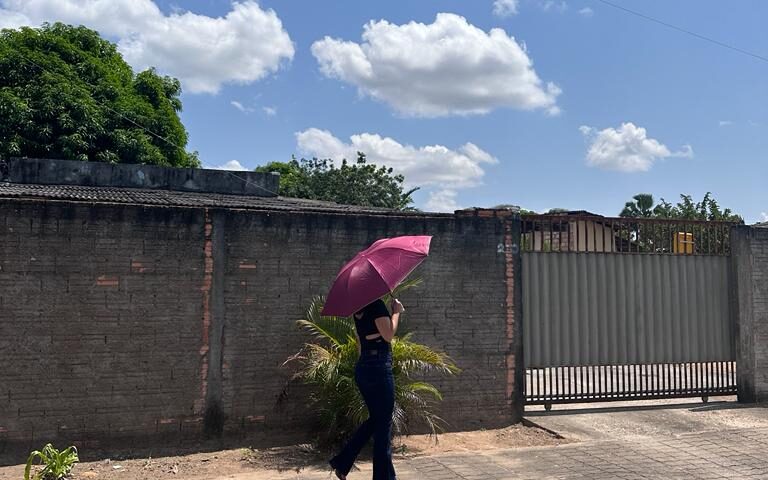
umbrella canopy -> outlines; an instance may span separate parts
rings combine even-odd
[[[375,241],[368,249],[359,253],[341,269],[332,286],[321,314],[329,316],[349,316],[397,287],[428,255],[432,236],[402,236]]]

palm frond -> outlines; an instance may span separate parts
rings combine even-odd
[[[402,293],[410,289],[418,286],[422,284],[423,280],[420,278],[415,278],[411,279],[407,279],[400,283],[392,292],[385,295],[382,299],[388,306],[392,299],[401,296]]]
[[[326,299],[322,296],[315,296],[306,312],[306,319],[299,320],[297,323],[299,327],[309,331],[311,335],[321,340],[326,340],[337,346],[343,345],[349,335],[354,335],[354,324],[350,317],[325,316],[320,315]]]
[[[433,372],[437,372],[448,375],[459,374],[460,370],[448,355],[425,345],[415,343],[410,341],[411,335],[409,334],[402,338],[397,338],[392,342],[393,362],[393,368],[396,366],[402,374],[408,377],[414,374],[424,374]]]
[[[427,393],[433,396],[435,400],[441,401],[443,397],[440,391],[433,385],[429,383],[423,382],[413,382],[405,384],[405,388],[411,392],[420,396],[423,393]]]

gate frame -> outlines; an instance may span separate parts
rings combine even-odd
[[[704,243],[703,231],[707,231],[707,250],[701,254],[726,256],[731,257],[731,234],[733,227],[740,225],[734,222],[675,219],[658,219],[619,217],[606,217],[584,211],[537,215],[522,215],[516,212],[509,217],[505,231],[509,233],[506,237],[506,246],[512,248],[512,258],[514,286],[515,336],[515,403],[521,402],[523,412],[526,405],[544,405],[548,411],[553,404],[620,401],[670,398],[693,398],[701,396],[703,402],[707,403],[709,395],[738,395],[741,402],[742,396],[740,392],[741,376],[737,360],[740,356],[738,341],[739,331],[737,315],[731,307],[729,317],[731,340],[734,344],[734,358],[728,362],[717,362],[731,364],[727,379],[730,385],[687,392],[683,389],[675,389],[663,393],[643,395],[632,392],[626,396],[602,396],[572,399],[564,398],[529,402],[526,393],[528,371],[524,354],[525,305],[522,300],[523,294],[522,289],[523,277],[522,254],[527,251],[524,237],[526,222],[531,222],[534,234],[528,248],[536,248],[535,228],[537,221],[542,225],[550,224],[550,253],[562,252],[562,238],[558,234],[558,250],[552,250],[552,229],[556,220],[561,229],[564,221],[569,221],[568,248],[565,252],[586,253],[597,253],[597,241],[595,236],[593,250],[589,251],[589,242],[585,237],[585,250],[579,250],[578,235],[575,250],[571,249],[570,222],[576,221],[577,236],[580,229],[579,222],[585,222],[585,235],[587,221],[610,222],[612,239],[616,240],[615,225],[619,224],[619,237],[622,233],[622,226],[626,226],[628,250],[622,252],[621,241],[617,252],[614,244],[609,252],[605,252],[605,241],[603,236],[603,250],[598,253],[632,254],[696,255],[695,230],[698,226],[702,247]],[[669,230],[678,225],[678,230],[669,240],[669,245],[661,246],[661,251],[642,252],[638,241],[637,251],[632,253],[632,224],[637,226],[635,239],[640,238],[640,224],[667,225]],[[736,299],[731,287],[735,268],[732,263],[728,276],[729,291],[728,302],[732,307]],[[618,367],[667,367],[674,364],[648,364],[644,365],[621,365]],[[559,368],[590,368],[597,369],[616,366],[596,366],[564,367]],[[713,232],[715,237],[715,248],[713,251],[711,243]],[[688,365],[707,365],[706,361]],[[543,252],[544,238],[542,233],[541,247]],[[684,231],[678,231],[681,224]]]

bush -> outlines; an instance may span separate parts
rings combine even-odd
[[[60,452],[49,443],[40,451],[32,451],[29,457],[25,469],[24,480],[59,480],[68,476],[74,466],[79,460],[76,447],[71,446]],[[34,460],[39,458],[40,464],[44,468],[32,477],[30,475]]]
[[[354,381],[354,370],[358,355],[353,317],[328,317],[320,315],[325,299],[321,296],[315,296],[307,311],[307,318],[296,322],[318,341],[306,344],[298,353],[288,359],[285,363],[298,363],[298,369],[293,378],[313,387],[313,391],[310,397],[311,407],[317,411],[321,430],[320,443],[335,443],[347,437],[367,418],[367,409]],[[392,340],[393,372],[395,380],[395,407],[393,417],[393,431],[395,435],[407,434],[409,425],[419,422],[426,424],[434,435],[439,432],[445,422],[434,413],[433,408],[436,402],[442,400],[442,395],[434,385],[417,379],[425,374],[433,372],[448,375],[458,374],[460,370],[446,354],[412,341],[412,333],[407,333]],[[419,281],[412,281],[400,286],[398,292],[416,285]],[[389,304],[389,297],[384,299]]]

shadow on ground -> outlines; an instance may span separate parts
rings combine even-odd
[[[705,404],[698,406],[692,406],[691,402],[687,402],[676,404],[634,405],[610,406],[600,406],[584,408],[570,408],[567,406],[560,406],[560,409],[548,411],[543,410],[526,412],[526,417],[591,414],[648,411],[657,410],[684,409],[693,412],[725,410],[753,408],[764,408],[759,405],[747,405],[726,401],[718,401]]]
[[[262,469],[266,469],[275,470],[279,472],[294,471],[298,473],[309,467],[323,467],[327,465],[328,453],[320,450],[309,444],[302,444],[293,446],[272,448],[264,450],[254,449],[248,449],[244,454],[244,460],[246,463]]]

